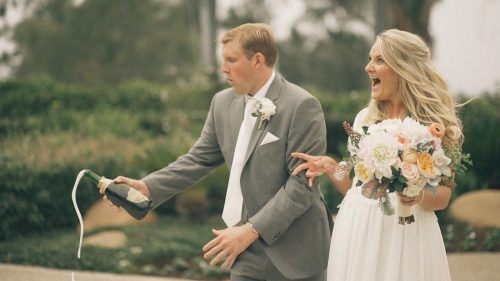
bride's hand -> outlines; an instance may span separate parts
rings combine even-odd
[[[302,159],[307,162],[301,164],[296,167],[292,173],[293,176],[295,176],[304,170],[306,170],[306,175],[309,179],[309,186],[312,187],[314,178],[323,174],[326,172],[332,173],[337,163],[333,158],[326,156],[314,156],[303,153],[295,152],[290,155],[293,157]]]
[[[412,206],[419,203],[423,200],[423,191],[422,191],[416,196],[407,196],[399,192],[397,192],[397,194],[401,203],[404,205],[408,206]]]

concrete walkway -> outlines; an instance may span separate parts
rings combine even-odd
[[[181,279],[157,277],[152,277],[141,275],[126,275],[92,272],[51,269],[38,267],[7,264],[0,264],[0,280],[5,281],[96,281],[190,281],[185,279]],[[500,251],[493,253],[453,253],[448,255],[449,265],[453,281],[500,281]]]
[[[448,254],[448,259],[451,276],[452,281],[500,281],[500,252],[487,252],[483,253],[456,253]]]
[[[0,280],[5,281],[190,281],[185,279],[180,279],[157,277],[151,277],[143,275],[126,275],[106,273],[82,271],[77,271],[54,269],[45,268],[33,266],[29,266],[8,264],[0,264]]]

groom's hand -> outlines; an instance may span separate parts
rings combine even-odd
[[[149,188],[145,182],[140,180],[137,180],[129,178],[123,176],[119,176],[112,180],[116,183],[122,183],[126,184],[142,193],[144,195],[149,198],[151,197],[151,193]],[[103,200],[108,202],[110,206],[113,206],[120,210],[119,206],[115,205],[109,200],[105,194],[100,191],[101,195],[103,195]]]
[[[255,231],[250,223],[246,223],[245,225],[231,227],[221,230],[211,230],[217,236],[203,247],[204,254],[204,258],[208,260],[215,255],[215,257],[210,261],[210,265],[214,266],[216,265],[225,258],[225,260],[221,265],[222,269],[229,267],[238,255],[245,250],[259,237],[259,234]]]

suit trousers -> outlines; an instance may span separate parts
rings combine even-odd
[[[260,240],[257,240],[238,256],[231,269],[230,278],[231,281],[302,281],[326,281],[326,270],[316,275],[303,279],[288,279],[279,272],[265,253]]]

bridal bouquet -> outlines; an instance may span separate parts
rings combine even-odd
[[[389,192],[397,191],[407,196],[417,196],[423,190],[430,190],[434,195],[441,180],[451,179],[452,173],[450,167],[452,160],[445,154],[441,144],[441,138],[444,134],[445,127],[436,123],[428,127],[407,116],[404,120],[398,119],[388,119],[364,128],[362,133],[354,131],[348,123],[344,121],[344,128],[350,138],[348,145],[351,156],[349,160],[340,162],[336,169],[335,176],[342,179],[344,173],[352,168],[358,180],[357,186],[361,186],[363,195],[369,198],[379,200],[379,204],[386,215],[393,215],[394,211],[388,196]],[[398,202],[399,224],[411,223],[415,221],[410,207]]]

